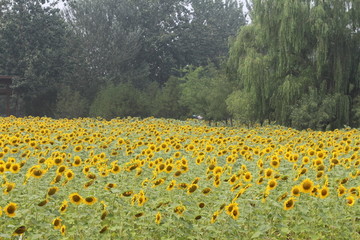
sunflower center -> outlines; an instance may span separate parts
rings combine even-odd
[[[76,195],[71,198],[75,201],[73,202],[79,202],[81,200],[79,196],[77,195]]]
[[[289,200],[288,202],[287,200],[286,207],[289,208],[293,206],[293,200]]]
[[[311,187],[311,183],[306,182],[303,184],[303,188],[306,190],[309,190]]]
[[[13,214],[15,212],[16,208],[15,207],[11,205],[11,207],[10,205],[7,209],[7,211],[9,214]]]

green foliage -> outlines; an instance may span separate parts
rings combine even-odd
[[[88,115],[89,107],[88,101],[77,91],[73,89],[69,86],[61,86],[57,94],[56,112],[55,115],[58,118],[71,118],[84,117]]]
[[[40,1],[33,1],[15,0],[1,6],[2,16],[0,19],[0,74],[17,76],[14,80],[13,86],[16,91],[24,100],[24,114],[41,115],[53,115],[53,109],[56,99],[56,86],[68,76],[68,59],[72,56],[67,53],[67,38],[69,34],[64,21],[58,13],[58,9],[42,6]]]
[[[245,23],[242,11],[242,6],[235,0],[219,1],[201,1],[179,0],[162,1],[158,0],[153,1],[131,0],[120,1],[110,0],[81,0],[79,1],[70,1],[70,8],[67,14],[67,19],[73,26],[74,30],[82,40],[88,69],[102,84],[109,80],[119,83],[131,79],[134,86],[139,87],[146,85],[149,81],[156,81],[163,85],[170,76],[177,73],[174,69],[182,68],[188,65],[206,65],[209,59],[214,60],[226,56],[228,51],[228,37],[235,35],[239,27]]]
[[[108,119],[119,117],[125,117],[129,116],[138,117],[145,116],[149,113],[146,100],[147,100],[141,92],[129,83],[121,83],[117,85],[111,83],[107,85],[107,86],[100,90],[90,107],[90,116],[97,117],[102,117]]]
[[[257,118],[256,119],[255,103],[253,100],[253,92],[249,91],[237,90],[232,92],[226,100],[227,107],[228,111],[232,113],[235,118],[239,120],[243,123],[250,124],[256,122]]]
[[[151,114],[157,117],[174,118],[178,118],[176,119],[183,118],[186,114],[186,108],[180,104],[179,99],[180,101],[181,95],[180,80],[177,78],[172,76],[158,92],[152,104],[154,110]]]
[[[293,108],[290,116],[293,126],[299,129],[304,129],[308,128],[315,129],[327,130],[332,127],[330,123],[333,123],[336,118],[336,100],[335,96],[331,95],[327,95],[323,96],[318,93],[315,89],[310,89],[308,94],[304,94],[299,102]]]
[[[237,84],[240,90],[249,92],[247,98],[252,98],[257,114],[256,119],[262,122],[266,119],[290,126],[294,123],[291,116],[295,119],[300,119],[297,112],[292,114],[294,104],[298,104],[304,113],[311,110],[306,110],[309,102],[303,103],[307,95],[319,94],[315,99],[320,99],[327,95],[334,97],[335,117],[329,117],[332,128],[339,128],[349,124],[351,119],[351,98],[359,94],[359,87],[357,74],[359,61],[359,22],[356,16],[359,12],[356,1],[333,1],[329,0],[321,1],[290,1],[280,0],[272,1],[252,0],[252,23],[248,26],[242,28],[231,47],[228,63],[228,77]],[[323,114],[318,114],[315,123],[309,124],[313,127],[323,127],[320,123],[327,119]],[[314,101],[315,106],[327,104]],[[298,127],[303,128],[305,124],[295,123]],[[316,89],[315,93],[310,93],[308,89]]]
[[[207,65],[209,66],[195,68],[190,66],[190,67],[184,70],[185,75],[181,80],[185,82],[181,84],[182,91],[180,100],[181,104],[187,107],[191,114],[199,114],[210,120],[225,120],[231,116],[227,110],[225,101],[232,89],[230,83],[226,78],[223,72],[217,68],[212,64]]]

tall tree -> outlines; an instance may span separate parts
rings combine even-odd
[[[304,0],[291,1],[279,0],[272,1],[252,0],[252,24],[241,30],[231,49],[228,63],[230,78],[238,82],[239,89],[253,90],[253,108],[258,110],[259,114],[257,119],[261,121],[267,118],[271,118],[281,124],[292,125],[293,117],[299,114],[291,114],[298,106],[302,109],[313,109],[300,106],[309,101],[301,101],[302,95],[315,92],[321,97],[315,99],[320,102],[317,106],[322,106],[321,102],[328,96],[335,99],[333,104],[334,114],[328,114],[329,118],[320,120],[334,128],[350,123],[351,98],[359,93],[359,78],[357,74],[359,66],[359,1],[351,0],[324,0],[320,1]]]
[[[156,81],[162,84],[168,80],[169,76],[178,73],[174,70],[190,64],[198,66],[207,64],[208,60],[214,60],[219,57],[226,56],[228,51],[228,37],[236,34],[239,27],[245,23],[244,17],[241,11],[241,5],[234,0],[220,1],[164,0],[124,0],[120,1],[110,0],[83,0],[75,1],[71,0],[67,18],[73,25],[74,29],[83,40],[87,55],[86,60],[89,64],[89,71],[94,72],[93,76],[100,76],[121,82],[132,77],[137,86],[142,86],[147,80]]]
[[[227,120],[231,116],[227,109],[225,101],[232,89],[230,83],[228,82],[222,69],[217,68],[212,64],[207,65],[209,66],[195,68],[190,66],[185,69],[184,68],[185,76],[180,79],[183,83],[180,85],[181,89],[181,93],[180,100],[181,104],[189,109],[189,115],[200,115],[204,117],[208,120],[213,120],[217,121],[222,120]]]
[[[68,34],[65,23],[59,14],[59,10],[50,6],[45,8],[42,1],[36,0],[32,1],[20,0],[13,0],[11,1],[2,1],[1,7],[0,30],[0,74],[12,75],[16,76],[14,83],[14,88],[23,98],[26,110],[23,114],[42,115],[53,115],[53,106],[56,100],[56,91],[57,85],[68,75],[68,61],[67,42]]]
[[[87,78],[81,82],[88,87],[92,95],[103,85],[108,82],[112,82],[116,84],[121,82],[140,83],[144,83],[148,75],[148,67],[146,62],[139,56],[142,45],[141,39],[143,32],[134,22],[137,14],[132,2],[127,0],[120,1],[110,0],[81,0],[77,1],[69,1],[69,7],[66,12],[67,20],[78,38],[81,42],[82,53],[79,57],[83,59],[83,67],[87,73]]]

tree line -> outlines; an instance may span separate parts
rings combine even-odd
[[[357,127],[360,122],[360,2],[356,0],[279,0],[271,1],[257,0],[247,1],[248,14],[251,20],[247,25],[241,2],[234,0],[76,0],[65,0],[66,7],[60,10],[54,1],[0,0],[0,74],[15,76],[13,87],[20,99],[20,114],[59,117],[100,117],[108,118],[132,116],[143,117],[151,116],[184,119],[194,114],[201,115],[206,119],[217,121],[235,118],[246,124],[271,122],[301,129],[310,128],[322,130],[340,128],[346,125]]]

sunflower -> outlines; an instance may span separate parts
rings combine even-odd
[[[188,186],[188,188],[187,193],[190,194],[196,191],[198,187],[198,185],[196,184],[192,184]]]
[[[269,168],[265,170],[265,178],[271,178],[274,172],[274,170],[270,168]]]
[[[293,208],[295,204],[296,199],[292,197],[289,198],[289,199],[284,202],[284,210],[289,210]]]
[[[41,178],[44,174],[45,171],[41,169],[33,169],[31,172],[31,176],[35,178]]]
[[[277,184],[277,183],[276,179],[272,179],[268,181],[268,182],[267,188],[270,190],[272,190],[276,188]]]
[[[329,188],[325,186],[323,186],[322,189],[319,190],[319,197],[322,199],[326,198],[329,194]]]
[[[244,180],[247,182],[251,181],[252,180],[252,176],[251,172],[246,172],[244,176]]]
[[[270,161],[270,165],[274,168],[278,168],[280,165],[280,164],[279,160],[275,159],[274,159]]]
[[[79,156],[75,156],[73,161],[72,165],[76,167],[80,166],[82,163],[82,161],[80,157]]]
[[[153,181],[152,189],[153,188],[154,188],[164,183],[165,179],[163,178]]]
[[[337,190],[338,194],[339,197],[344,195],[346,192],[347,190],[341,183]]]
[[[52,221],[52,225],[54,226],[54,229],[61,229],[62,223],[61,224],[62,220],[62,219],[58,217],[56,218]]]
[[[175,206],[174,212],[179,215],[182,215],[185,210],[186,210],[185,206],[180,205],[176,207]]]
[[[14,231],[13,236],[17,236],[22,234],[26,232],[27,228],[25,226],[21,226],[19,227]]]
[[[126,191],[122,193],[121,196],[128,197],[132,195],[133,193],[133,191]]]
[[[238,179],[237,175],[236,174],[232,175],[233,176],[229,179],[228,183],[231,185],[233,185]]]
[[[213,174],[215,175],[224,173],[223,172],[223,168],[221,166],[217,166],[213,169]]]
[[[202,191],[202,193],[206,195],[210,193],[211,192],[211,188],[204,188]]]
[[[39,203],[38,202],[38,206],[40,206],[41,207],[46,205],[49,201],[50,200],[46,199],[44,200]]]
[[[13,173],[18,173],[19,172],[21,168],[19,163],[15,163],[11,165],[10,172]]]
[[[314,183],[309,179],[308,178],[304,180],[303,180],[301,184],[300,183],[300,188],[302,192],[307,193],[311,193],[314,187]]]
[[[17,208],[17,204],[12,202],[9,203],[9,204],[4,207],[4,211],[7,216],[11,217],[15,217],[16,213],[15,213]]]
[[[116,164],[114,164],[111,169],[111,172],[115,174],[119,173],[121,170],[120,166],[119,166]]]
[[[104,190],[109,190],[113,188],[117,187],[117,184],[112,183],[108,183],[104,188],[106,189]]]
[[[142,212],[135,214],[134,216],[137,218],[141,217],[145,214]]]
[[[50,196],[55,194],[59,189],[58,187],[50,187],[48,190],[47,195],[49,195]]]
[[[3,192],[5,193],[3,194],[7,194],[14,189],[16,184],[14,183],[7,183],[3,185],[6,187]]]
[[[81,204],[83,202],[83,198],[77,193],[73,193],[69,195],[70,202],[77,205]]]
[[[138,206],[143,206],[145,203],[146,202],[148,201],[148,198],[143,195],[140,195],[137,200],[138,200]]]
[[[217,212],[214,212],[211,218],[210,223],[215,223],[217,219],[218,215],[219,217],[220,211],[215,211]]]
[[[66,200],[62,202],[62,204],[59,209],[60,213],[64,213],[67,209],[68,205],[68,202]]]
[[[73,171],[69,169],[69,171],[68,169],[65,173],[65,176],[67,180],[72,180],[74,177],[74,172]]]
[[[292,195],[297,197],[300,196],[300,192],[301,190],[299,186],[293,186],[291,192]]]
[[[213,183],[214,187],[219,187],[221,183],[220,180],[215,180]]]
[[[66,226],[64,225],[62,225],[60,231],[63,236],[66,234]]]
[[[238,209],[238,203],[232,202],[234,203],[231,203],[225,207],[226,212],[228,215],[232,215],[232,211],[235,209]]]
[[[350,196],[346,197],[346,204],[349,206],[353,206],[355,203],[355,198],[353,196]]]
[[[107,232],[108,226],[105,226],[98,232],[101,234],[105,232],[106,230]]]
[[[310,158],[308,156],[304,156],[302,159],[302,164],[306,165],[307,164],[310,162]]]
[[[96,198],[92,196],[90,197],[88,197],[84,198],[84,203],[87,205],[92,205],[97,202],[97,198]]]
[[[62,177],[62,175],[58,174],[56,176],[51,183],[52,184],[54,184],[60,182],[60,181]]]
[[[108,213],[108,211],[107,210],[103,210],[101,215],[100,219],[103,220],[107,217]]]
[[[79,152],[83,150],[83,146],[82,145],[78,145],[74,147],[74,151],[77,152]]]
[[[179,177],[182,173],[183,172],[179,170],[175,172],[174,175],[175,177]]]
[[[59,166],[63,163],[64,159],[60,157],[57,157],[53,159],[53,163],[58,166]]]
[[[67,167],[64,165],[62,165],[58,167],[56,171],[57,173],[57,174],[61,175],[66,171]]]
[[[198,204],[199,208],[204,208],[205,207],[205,203],[201,202]]]
[[[157,212],[156,216],[155,217],[155,222],[156,224],[160,224],[161,222],[162,217],[160,212]]]
[[[176,180],[172,180],[169,185],[168,185],[166,189],[167,191],[171,191],[175,186],[176,184]]]
[[[174,165],[170,164],[166,166],[165,171],[166,173],[170,173],[173,169],[173,166]]]
[[[234,208],[231,213],[230,216],[234,219],[236,219],[234,220],[238,219],[239,215],[239,209],[238,208]]]

